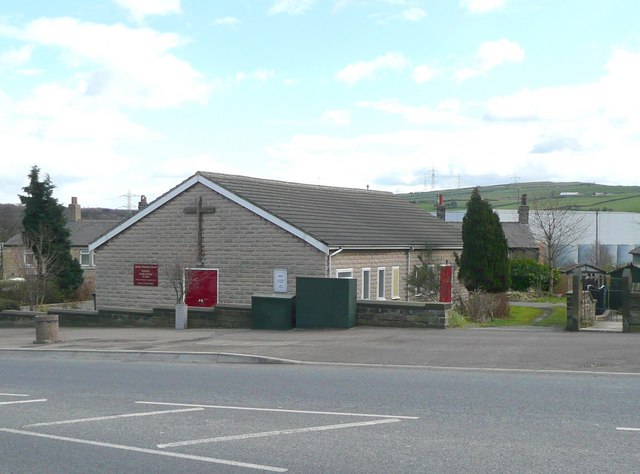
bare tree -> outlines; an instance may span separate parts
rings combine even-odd
[[[587,263],[602,269],[605,270],[610,270],[615,267],[614,262],[614,257],[608,247],[604,245],[598,245],[595,243],[593,243],[588,250],[586,257]]]
[[[196,267],[196,258],[186,253],[183,253],[162,265],[162,274],[173,290],[175,295],[175,304],[183,304],[192,282],[192,278],[188,269]]]
[[[566,203],[559,195],[543,200],[534,200],[535,204],[532,209],[530,225],[532,231],[537,240],[543,245],[543,254],[545,261],[549,268],[549,288],[551,293],[553,286],[553,269],[557,267],[561,257],[568,252],[570,248],[574,246],[584,234],[587,226],[583,220],[583,216],[570,209],[570,203]]]
[[[435,263],[432,258],[431,250],[427,250],[418,255],[419,264],[414,266],[413,271],[407,278],[407,282],[408,290],[413,292],[416,298],[428,301],[439,301],[440,295],[440,266]]]

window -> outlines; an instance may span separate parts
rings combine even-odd
[[[377,299],[381,299],[379,300],[385,299],[385,267],[381,267],[377,269],[378,273],[377,283]]]
[[[80,250],[80,264],[84,267],[95,266],[94,259],[94,253],[89,251],[90,250]]]
[[[34,266],[35,261],[34,257],[34,253],[30,251],[25,251],[23,254],[23,258],[24,266],[28,268],[30,268]]]
[[[392,295],[392,299],[399,299],[400,297],[399,287],[400,285],[400,274],[399,267],[392,267],[392,290],[391,288]]]
[[[363,300],[367,300],[371,298],[370,291],[371,282],[370,273],[371,273],[370,268],[366,268],[362,270],[362,282],[361,297]]]
[[[336,271],[336,278],[353,278],[353,269],[339,269],[337,270]]]

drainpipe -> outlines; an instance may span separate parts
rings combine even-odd
[[[343,248],[342,247],[340,248],[334,252],[329,254],[328,259],[328,275],[326,275],[330,278],[332,274],[332,257],[338,254],[343,251]]]

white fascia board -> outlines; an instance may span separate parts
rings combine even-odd
[[[144,209],[133,216],[94,242],[89,245],[89,250],[95,250],[106,242],[131,226],[175,197],[194,185],[198,183],[202,184],[212,190],[270,222],[306,242],[323,253],[328,254],[329,250],[327,245],[277,217],[271,214],[202,176],[197,174],[193,176],[171,191],[152,203]]]
[[[224,188],[200,175],[197,175],[198,181],[221,195],[250,211],[288,232],[299,238],[325,254],[329,254],[329,248],[327,245],[281,219]]]
[[[346,245],[342,246],[333,246],[329,247],[329,250],[332,251],[340,249],[345,250],[424,250],[428,249],[433,250],[462,250],[462,247],[429,246],[423,245],[405,246],[359,246],[355,245],[353,246]]]

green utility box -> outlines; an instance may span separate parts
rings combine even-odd
[[[349,328],[356,326],[356,279],[296,277],[296,328]]]
[[[289,330],[295,327],[295,296],[286,294],[271,294],[267,295],[253,295],[251,309],[251,328],[256,329],[279,330]]]

